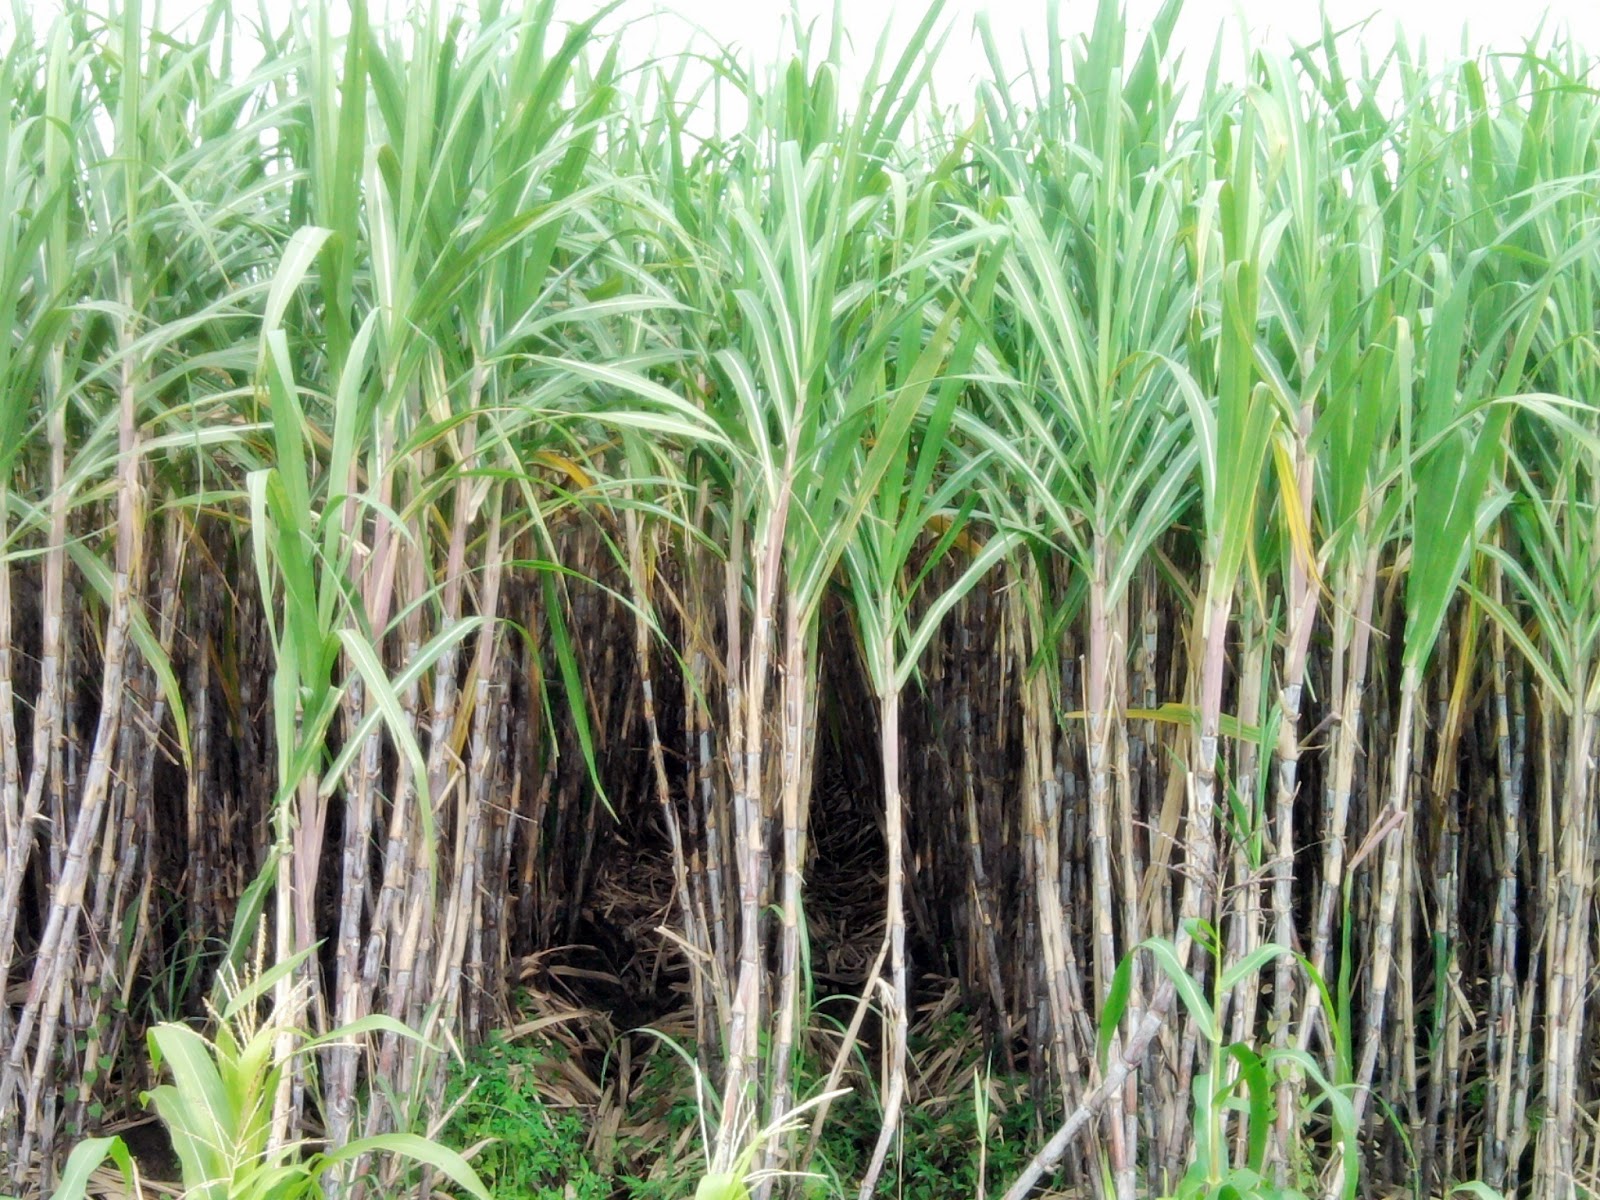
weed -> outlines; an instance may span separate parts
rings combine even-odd
[[[587,1129],[580,1114],[552,1107],[541,1100],[534,1080],[547,1052],[531,1044],[511,1040],[496,1032],[448,1072],[447,1095],[452,1110],[443,1135],[450,1145],[474,1148],[473,1163],[491,1195],[508,1200],[602,1200],[610,1195],[610,1185],[592,1166],[587,1156]]]
[[[281,1142],[272,1133],[273,1099],[292,1059],[310,1064],[312,1050],[377,1029],[418,1040],[414,1032],[384,1016],[369,1016],[317,1038],[307,1038],[294,1019],[300,1000],[288,1012],[273,1006],[263,1018],[256,1013],[260,1000],[304,961],[306,951],[244,982],[226,974],[219,982],[220,1006],[209,1038],[181,1023],[162,1023],[148,1033],[151,1070],[171,1078],[145,1095],[166,1127],[181,1166],[182,1194],[192,1200],[321,1200],[324,1181],[349,1164],[373,1154],[398,1156],[440,1173],[478,1200],[490,1200],[479,1178],[459,1154],[436,1141],[403,1131],[357,1139],[332,1149],[312,1150],[302,1141]],[[83,1200],[90,1175],[109,1158],[119,1169],[129,1195],[141,1195],[137,1171],[121,1137],[88,1139],[73,1148],[53,1200]],[[291,1048],[286,1058],[277,1053],[286,1038]]]

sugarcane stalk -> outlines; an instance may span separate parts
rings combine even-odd
[[[957,620],[957,633],[961,650],[957,668],[957,716],[961,789],[966,837],[968,880],[976,920],[981,974],[988,988],[993,1018],[1001,1033],[1008,1069],[1014,1071],[1009,1038],[1004,1036],[1008,1016],[1001,970],[1002,957],[997,935],[997,920],[992,908],[990,879],[984,857],[984,843],[978,812],[976,775],[979,769],[975,755],[972,704],[972,650],[971,623],[966,608],[969,599],[963,598],[962,611]]]
[[[730,1012],[729,1048],[723,1090],[722,1119],[717,1136],[719,1158],[728,1159],[747,1119],[755,1110],[749,1075],[758,1057],[758,1034],[763,1012],[764,973],[760,950],[760,902],[766,874],[767,851],[765,834],[763,756],[772,625],[784,531],[793,477],[792,447],[776,504],[758,531],[754,549],[754,602],[750,626],[748,664],[740,700],[742,708],[730,708],[730,719],[741,724],[741,769],[736,771],[734,799],[736,844],[739,856],[739,959]]]
[[[641,524],[638,514],[631,506],[624,513],[634,611],[634,649],[638,667],[642,714],[645,726],[656,801],[661,814],[671,853],[675,900],[686,945],[703,953],[708,949],[700,945],[690,893],[688,864],[676,809],[671,793],[656,713],[649,628],[646,617],[649,601],[647,593],[650,576],[645,557]],[[696,981],[691,981],[697,1042],[705,1040],[707,1015],[702,1004],[705,993]],[[697,963],[691,963],[691,973],[698,978],[701,969]]]
[[[1579,1072],[1590,955],[1593,872],[1591,847],[1593,814],[1589,772],[1594,719],[1577,698],[1567,718],[1566,760],[1564,764],[1563,815],[1557,840],[1560,868],[1553,884],[1551,951],[1548,957],[1544,1081],[1545,1094],[1550,1098],[1550,1112],[1540,1130],[1534,1185],[1544,1195],[1574,1195],[1578,1187],[1575,1150],[1579,1104]],[[1587,695],[1587,680],[1581,671],[1571,684],[1575,698]]]
[[[1311,582],[1303,555],[1291,552],[1288,568],[1287,595],[1289,619],[1280,671],[1279,702],[1280,710],[1272,811],[1273,873],[1272,900],[1273,940],[1282,947],[1296,944],[1293,887],[1296,850],[1294,820],[1302,750],[1300,725],[1307,659],[1317,613],[1317,590]],[[1276,1081],[1275,1174],[1280,1185],[1286,1182],[1295,1129],[1298,1094],[1303,1083],[1297,1072],[1285,1071]],[[1291,956],[1281,955],[1274,964],[1273,993],[1274,1045],[1287,1049],[1293,1036],[1292,1019],[1296,974]],[[1309,404],[1302,409],[1296,440],[1296,478],[1302,505],[1302,521],[1309,527],[1313,497],[1310,456],[1305,452],[1311,416]]]
[[[1402,878],[1410,852],[1412,813],[1408,801],[1412,792],[1410,757],[1420,674],[1414,663],[1403,670],[1400,687],[1400,705],[1393,741],[1388,802],[1375,816],[1367,841],[1381,857],[1380,877],[1372,937],[1372,963],[1365,1010],[1365,1025],[1354,1079],[1355,1085],[1352,1106],[1358,1127],[1366,1115],[1385,1026],[1383,1017],[1395,961],[1396,916],[1401,902]],[[1344,1187],[1344,1163],[1340,1159],[1331,1170],[1326,1194],[1331,1198],[1341,1195]]]
[[[1501,835],[1495,861],[1497,880],[1491,951],[1493,976],[1486,1029],[1486,1056],[1491,1083],[1485,1094],[1485,1183],[1503,1189],[1513,1165],[1508,1160],[1514,1067],[1520,1017],[1517,1001],[1518,874],[1522,836],[1521,815],[1523,724],[1520,717],[1520,676],[1514,679],[1507,665],[1505,632],[1496,622],[1492,631],[1492,688]],[[1503,574],[1498,562],[1490,561],[1491,597],[1499,604],[1503,596]],[[1518,713],[1515,742],[1510,712],[1514,703]],[[1516,700],[1507,699],[1514,687]]]
[[[22,892],[33,850],[47,781],[65,714],[63,625],[68,503],[71,496],[66,485],[65,422],[61,403],[51,406],[46,422],[51,493],[40,612],[39,684],[33,715],[31,764],[16,823],[17,837],[8,840],[3,888],[0,892],[0,985],[10,978],[16,947],[16,928]],[[12,1118],[9,1142],[14,1171],[23,1160],[16,1145],[25,1124],[14,1104],[16,1082],[8,1086],[0,1077],[0,1114]],[[50,356],[45,378],[53,393],[60,387],[63,368],[61,347],[57,345]],[[20,1055],[25,1035],[15,1026],[7,1030],[13,1053]],[[4,1005],[7,1021],[9,1026],[10,1005]],[[59,837],[60,824],[51,823]],[[61,878],[57,869],[51,877]]]
[[[363,986],[360,961],[362,913],[369,889],[370,851],[376,804],[375,791],[382,775],[382,731],[376,725],[364,740],[345,790],[342,835],[333,1005],[335,1025],[343,1027],[366,1015],[371,1003],[370,995]],[[379,510],[372,536],[377,551],[364,563],[362,598],[367,628],[372,629],[377,651],[389,620],[389,609],[400,550],[395,530],[383,512],[393,505],[393,479],[386,462],[374,460],[368,471],[379,480]],[[349,1140],[355,1123],[357,1065],[362,1047],[347,1039],[328,1048],[325,1105],[327,1110],[329,1146],[339,1149]],[[348,729],[355,730],[370,713],[365,684],[346,653],[347,684],[342,699]],[[352,461],[344,516],[346,540],[353,535],[355,466]],[[337,1173],[329,1171],[324,1183],[331,1196],[337,1200],[340,1183]],[[471,426],[463,437],[470,442]]]
[[[1091,915],[1094,949],[1093,986],[1097,1006],[1104,1008],[1118,956],[1112,907],[1116,896],[1111,873],[1110,829],[1113,798],[1110,777],[1111,740],[1122,696],[1117,687],[1127,669],[1122,644],[1112,630],[1126,624],[1120,615],[1126,601],[1119,596],[1114,612],[1108,611],[1108,562],[1113,550],[1098,532],[1092,546],[1092,572],[1089,584],[1089,630],[1084,675],[1088,770],[1089,850],[1091,873]],[[1135,1185],[1133,1148],[1124,1118],[1124,1096],[1118,1091],[1107,1102],[1105,1122],[1111,1171],[1117,1200],[1132,1200]],[[1124,844],[1130,831],[1122,828]]]
[[[412,769],[402,754],[398,763],[384,841],[382,874],[361,956],[360,996],[366,1005],[377,1009],[379,974],[388,953],[391,967],[384,1007],[390,1017],[404,1010],[409,993],[410,961],[401,956],[412,920],[420,930],[421,904],[406,905],[413,856],[421,852],[417,844],[416,781]],[[422,644],[420,611],[411,607],[401,619],[400,639],[407,661],[413,660]],[[370,1137],[401,1122],[402,1114],[391,1112],[389,1104],[370,1104],[363,1131]],[[415,680],[400,695],[403,716],[411,728],[419,728],[420,680]],[[424,562],[419,554],[408,555],[409,593],[419,596],[424,590]],[[386,1034],[378,1054],[379,1076],[390,1079],[397,1047]],[[451,642],[441,658],[449,658],[453,666],[458,643]],[[435,666],[435,698],[442,684],[442,666]],[[359,1180],[363,1174],[361,1162],[351,1174]]]
[[[1263,936],[1262,885],[1266,874],[1263,850],[1270,834],[1257,819],[1257,772],[1259,768],[1259,743],[1245,735],[1237,741],[1234,792],[1241,810],[1250,815],[1235,839],[1232,858],[1233,879],[1230,916],[1225,927],[1228,960],[1241,961],[1261,945]],[[1240,716],[1246,720],[1258,719],[1268,682],[1270,629],[1254,605],[1243,607],[1240,620],[1246,644],[1238,690]],[[1257,1024],[1261,973],[1251,972],[1233,990],[1218,997],[1217,1020],[1229,1023],[1231,1042],[1251,1044]],[[1231,1131],[1237,1159],[1243,1161],[1248,1151],[1248,1129],[1242,1121]],[[1236,1082],[1237,1075],[1234,1064],[1223,1064],[1226,1080]],[[1226,1137],[1231,1114],[1223,1112],[1221,1126]]]
[[[889,947],[890,986],[884,1000],[886,1010],[885,1033],[888,1048],[882,1122],[858,1192],[858,1200],[870,1200],[890,1148],[894,1140],[907,1087],[906,1069],[909,1032],[904,903],[904,833],[900,776],[900,696],[898,687],[890,687],[879,694],[881,768],[883,773],[887,885],[886,900],[886,935]],[[884,623],[885,643],[881,651],[887,663],[896,662],[895,625],[890,621]]]
[[[1347,559],[1339,593],[1355,603],[1335,604],[1334,639],[1335,693],[1339,698],[1338,720],[1331,730],[1330,757],[1333,763],[1324,789],[1323,860],[1319,879],[1310,955],[1311,966],[1326,979],[1335,912],[1344,889],[1346,833],[1358,751],[1360,747],[1372,615],[1376,592],[1378,556],[1372,549],[1360,565]],[[1308,988],[1297,1027],[1299,1048],[1307,1049],[1313,1028],[1312,1019],[1320,1005],[1320,993]]]
[[[440,1022],[452,1027],[461,1008],[473,915],[481,903],[484,844],[484,815],[489,806],[489,788],[495,775],[490,734],[497,649],[500,641],[499,596],[504,571],[500,493],[491,494],[478,611],[484,623],[479,633],[470,676],[475,680],[466,786],[460,788],[462,810],[454,876],[443,907],[444,919],[432,993],[441,998]],[[481,995],[481,981],[474,981],[474,992]],[[436,1075],[435,1089],[442,1087],[442,1075]]]
[[[1174,941],[1179,962],[1187,962],[1195,941],[1190,922],[1208,920],[1219,897],[1215,827],[1216,772],[1227,633],[1232,604],[1232,590],[1217,587],[1212,575],[1197,611],[1192,640],[1197,653],[1197,724],[1190,746],[1190,765],[1186,776],[1185,863],[1178,925]],[[1171,1156],[1165,1165],[1174,1178],[1180,1173],[1189,1113],[1187,1105],[1176,1101],[1167,1112],[1163,1140]],[[1187,1097],[1199,1043],[1193,1021],[1185,1022],[1176,1066],[1178,1077],[1175,1097]]]
[[[105,816],[123,711],[122,693],[135,584],[141,570],[143,549],[143,515],[136,385],[140,377],[139,363],[124,329],[120,368],[115,559],[102,665],[102,700],[93,743],[61,870],[52,889],[49,913],[34,959],[34,968],[11,1048],[0,1071],[0,1113],[13,1111],[14,1096],[26,1086],[20,1114],[21,1133],[12,1169],[15,1183],[31,1162],[35,1141],[46,1142],[51,1132],[43,1128],[40,1104],[46,1077],[51,1072],[70,957],[82,911],[90,857]],[[30,1069],[25,1063],[36,1025],[39,1032]]]
[[[1442,1187],[1451,1176],[1455,1154],[1455,1103],[1459,1081],[1460,1006],[1454,1001],[1460,986],[1460,921],[1462,816],[1458,764],[1467,687],[1474,676],[1473,665],[1479,649],[1475,606],[1465,609],[1452,671],[1440,673],[1435,726],[1438,734],[1431,788],[1440,810],[1435,851],[1435,954],[1444,958],[1434,963],[1434,976],[1443,986],[1443,994],[1435,996],[1430,1052],[1436,1064],[1429,1077],[1425,1102],[1413,1109],[1413,1144],[1421,1147],[1420,1167],[1423,1177]],[[1446,641],[1441,637],[1441,661]]]
[[[1061,807],[1050,742],[1056,723],[1051,719],[1048,683],[1042,671],[1029,672],[1024,664],[1020,686],[1024,727],[1023,818],[1027,833],[1026,850],[1032,870],[1036,919],[1047,1008],[1047,1032],[1053,1052],[1049,1061],[1055,1072],[1055,1083],[1064,1097],[1071,1095],[1078,1079],[1081,1053],[1092,1043],[1075,955],[1065,925],[1060,880]],[[1013,609],[1014,634],[1020,654],[1027,642],[1020,613]]]
[[[790,1078],[801,995],[800,960],[802,929],[802,872],[809,793],[806,763],[810,756],[810,734],[807,726],[808,694],[814,687],[815,671],[807,645],[809,631],[802,629],[800,606],[792,594],[786,598],[784,620],[784,662],[782,686],[782,759],[780,800],[782,819],[782,869],[775,1024],[774,1028],[770,1120],[779,1120],[792,1108]],[[767,1165],[775,1165],[780,1147],[775,1138],[766,1148]]]
[[[30,850],[34,835],[31,819],[25,826],[23,818],[20,759],[15,717],[16,698],[12,638],[14,620],[11,564],[9,556],[0,559],[0,840],[0,898],[11,895],[13,875],[22,876],[25,838]],[[0,917],[0,986],[8,979],[13,950],[15,916]],[[9,488],[5,479],[0,476],[0,545],[5,545],[10,524],[8,516]],[[0,1042],[10,1042],[10,1004],[0,1003]],[[9,904],[4,911],[14,911]]]
[[[1064,1121],[1040,1148],[1004,1194],[1004,1200],[1026,1200],[1042,1177],[1058,1165],[1074,1139],[1093,1122],[1113,1094],[1122,1088],[1129,1074],[1138,1069],[1148,1049],[1163,1025],[1176,993],[1171,976],[1162,975],[1140,1022],[1127,1039],[1120,1055],[1111,1056],[1098,1084],[1086,1091]]]

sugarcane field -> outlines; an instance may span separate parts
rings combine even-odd
[[[1600,1195],[1600,766],[1600,58],[1557,19],[1512,11],[1523,35],[1489,44],[1367,34],[1324,11],[1308,37],[1275,42],[1239,21],[1178,37],[1188,0],[1030,3],[1040,31],[1021,45],[964,0],[905,5],[893,31],[834,4],[781,6],[782,50],[761,54],[686,20],[648,41],[644,0],[419,0],[380,11],[363,0],[12,0],[0,40],[0,1198],[240,1200],[1026,1200],[1572,1200]],[[965,91],[938,72],[958,52],[977,65]]]

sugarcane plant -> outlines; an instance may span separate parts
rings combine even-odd
[[[807,1188],[823,1162],[858,1196],[916,1190],[915,1135],[981,1068],[1029,1110],[1029,1146],[978,1150],[985,1189],[1019,1200],[1045,1185],[1107,1197],[1479,1189],[1565,1198],[1595,1187],[1593,1039],[1596,648],[1600,108],[1592,53],[1551,31],[1491,54],[1362,40],[1326,19],[1308,44],[1192,48],[1177,0],[1137,31],[1118,2],[1051,7],[1024,53],[935,3],[897,36],[793,12],[775,61],[691,31],[686,49],[634,55],[634,0],[571,13],[556,0],[425,6],[389,24],[362,2],[244,12],[219,0],[176,22],[137,2],[70,0],[49,14],[13,5],[0,44],[0,1159],[9,1191],[77,1189],[111,1145],[94,1135],[147,1094],[177,1123],[202,1061],[255,1081],[239,1139],[297,1189],[353,1197],[432,1183],[389,1151],[441,1115],[447,1056],[507,1024],[562,1043],[601,1175],[642,1167],[757,1200]],[[638,1118],[636,1025],[671,1034],[693,1105]],[[952,105],[940,69],[955,40],[981,51],[983,78]],[[274,962],[239,1005],[225,991],[263,946]],[[197,1148],[186,1180],[222,1170]]]

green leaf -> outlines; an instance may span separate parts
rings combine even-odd
[[[1109,1062],[1108,1056],[1111,1043],[1124,1014],[1131,991],[1133,954],[1129,953],[1123,956],[1113,973],[1102,1009],[1098,1031],[1096,1058],[1102,1075],[1108,1068]]]
[[[1241,1081],[1245,1084],[1249,1099],[1248,1118],[1248,1164],[1250,1171],[1258,1173],[1264,1170],[1266,1153],[1275,1118],[1275,1094],[1272,1080],[1262,1059],[1246,1043],[1236,1042],[1227,1046],[1227,1053],[1239,1064]]]
[[[714,1173],[704,1175],[695,1190],[695,1200],[749,1200],[750,1193],[742,1178],[731,1173]]]
[[[272,964],[253,978],[242,988],[232,994],[220,1013],[220,1019],[225,1025],[232,1021],[238,1014],[272,991],[280,980],[293,974],[321,946],[318,942],[291,955],[288,959]]]
[[[1221,992],[1226,993],[1248,978],[1258,973],[1264,966],[1285,954],[1292,954],[1289,949],[1271,943],[1258,947],[1248,955],[1232,964],[1221,974],[1218,985]]]
[[[592,785],[597,795],[608,811],[615,815],[600,778],[589,716],[588,700],[574,650],[562,612],[562,606],[554,574],[545,574],[542,580],[551,634],[570,714]]]
[[[125,1144],[120,1137],[87,1138],[77,1144],[70,1153],[52,1195],[52,1200],[85,1200],[90,1178],[108,1158],[114,1162],[120,1172],[124,1187],[133,1192],[137,1185],[137,1173]]]
[[[458,1153],[434,1141],[409,1133],[390,1133],[352,1140],[342,1147],[324,1154],[322,1158],[330,1164],[351,1161],[367,1154],[384,1153],[399,1155],[439,1171],[464,1191],[478,1200],[490,1200],[489,1193],[470,1164]]]
[[[269,336],[281,331],[285,311],[293,294],[299,287],[324,244],[331,235],[331,230],[311,225],[299,227],[291,236],[284,250],[267,299],[262,321],[262,334],[264,347]]]
[[[1200,1036],[1210,1043],[1220,1043],[1221,1036],[1212,1007],[1204,996],[1197,981],[1189,974],[1185,965],[1178,957],[1176,947],[1170,940],[1163,938],[1150,938],[1140,943],[1140,948],[1149,952],[1158,967],[1168,976],[1195,1023]]]

